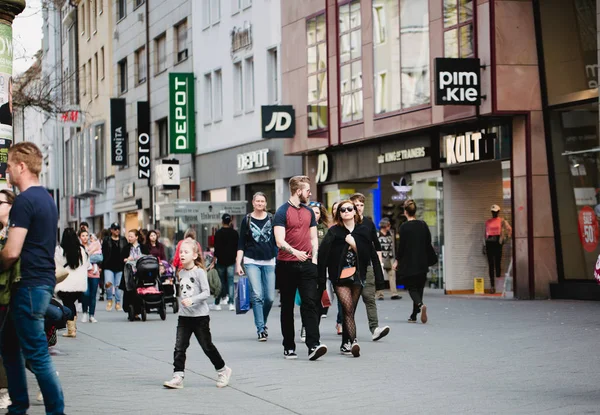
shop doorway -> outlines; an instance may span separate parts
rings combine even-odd
[[[130,213],[126,213],[125,218],[125,232],[127,232],[130,230],[139,228],[139,223],[138,214],[137,212],[134,212]]]

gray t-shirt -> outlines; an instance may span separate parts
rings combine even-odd
[[[209,307],[207,301],[210,295],[210,289],[206,272],[197,267],[189,271],[182,268],[179,275],[180,279],[180,290],[181,294],[180,303],[179,316],[190,317],[209,316]],[[192,305],[186,307],[181,304],[181,300],[188,298],[192,300]]]

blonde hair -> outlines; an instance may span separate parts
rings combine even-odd
[[[185,245],[189,246],[191,249],[193,253],[197,254],[197,258],[194,260],[194,264],[198,267],[204,270],[206,270],[206,268],[204,262],[204,258],[201,252],[200,253],[199,244],[195,241],[187,240],[183,240],[182,244],[181,245],[181,249]]]
[[[289,179],[289,189],[291,194],[295,194],[297,191],[301,189],[302,185],[302,184],[307,183],[305,184],[310,184],[310,178],[307,176],[295,176]]]
[[[20,142],[15,144],[8,149],[8,155],[17,163],[24,163],[30,172],[36,176],[39,176],[42,168],[42,162],[43,156],[41,151],[34,143],[28,142]]]

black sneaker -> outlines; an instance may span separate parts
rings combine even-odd
[[[259,342],[263,342],[267,341],[267,336],[265,332],[264,331],[258,334],[258,340]]]
[[[393,295],[389,298],[391,298],[391,300],[398,300],[402,299],[402,296],[398,295]]]
[[[344,355],[350,355],[352,354],[351,350],[352,348],[352,344],[348,341],[340,347],[340,353]]]
[[[99,301],[104,301],[104,296],[101,295],[98,300]]]
[[[296,350],[284,350],[284,358],[287,360],[294,360],[298,357],[295,351]]]
[[[310,349],[309,352],[308,357],[309,355],[309,360],[314,361],[318,359],[327,353],[327,346],[322,344],[321,344]]]
[[[263,332],[266,338],[268,338],[268,327],[266,326],[264,326]]]

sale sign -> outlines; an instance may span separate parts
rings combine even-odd
[[[579,213],[579,235],[584,249],[588,252],[594,252],[598,245],[598,239],[599,235],[598,222],[594,210],[588,206],[584,206]]]

